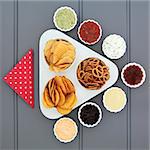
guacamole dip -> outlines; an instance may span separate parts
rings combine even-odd
[[[68,31],[72,29],[73,29],[77,22],[77,19],[76,14],[72,8],[68,7],[62,7],[58,9],[57,10],[54,16],[54,22],[57,28],[63,31]]]

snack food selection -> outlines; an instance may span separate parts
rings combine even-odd
[[[85,102],[87,101],[103,91],[106,90],[103,96],[103,102],[104,108],[110,112],[116,113],[119,112],[125,108],[127,102],[127,98],[126,94],[123,89],[118,87],[114,87],[108,88],[111,86],[117,81],[118,75],[118,70],[117,66],[107,59],[99,55],[75,40],[63,33],[55,29],[51,29],[43,33],[40,40],[40,59],[42,56],[42,62],[40,62],[40,66],[42,71],[46,71],[44,73],[40,71],[41,77],[39,81],[43,83],[47,82],[47,77],[51,77],[43,91],[43,84],[40,88],[40,91],[44,92],[40,96],[43,94],[43,98],[40,102],[41,109],[44,115],[50,119],[55,119],[68,114],[77,106],[82,105],[79,109],[78,113],[78,117],[79,121],[83,126],[88,127],[95,127],[101,121],[102,117],[102,111],[100,107],[95,103],[91,102]],[[123,37],[117,34],[109,34],[104,40],[102,44],[102,51],[108,58],[113,59],[119,59],[125,54],[127,45]],[[89,19],[82,22],[79,27],[77,33],[79,38],[83,43],[88,45],[92,45],[96,43],[101,39],[102,35],[102,30],[101,26],[98,22]],[[123,82],[128,86],[134,88],[138,87],[144,83],[146,76],[144,69],[141,65],[134,63],[129,63],[122,69],[121,76]],[[61,118],[55,123],[54,128],[54,133],[56,137],[59,141],[67,143],[72,141],[76,136],[78,131],[76,123],[72,119],[66,118]],[[74,28],[77,22],[77,16],[74,10],[69,7],[59,7],[56,11],[53,17],[55,26],[62,31],[68,31]],[[41,67],[45,63],[45,59],[49,67],[45,69]],[[58,76],[63,74],[71,77],[72,82],[64,76]],[[48,70],[54,71],[50,73]],[[78,98],[78,104],[77,101],[77,96]],[[44,43],[45,47],[43,48]]]
[[[50,80],[46,86],[43,93],[43,105],[47,108],[49,108],[56,107],[58,112],[61,114],[65,115],[70,113],[77,102],[77,98],[75,93],[75,89],[73,84],[69,79],[64,76],[56,76]]]
[[[93,20],[92,20],[88,19],[90,20],[85,20],[85,21],[81,23],[78,29],[78,35],[80,40],[84,43],[90,45],[92,45],[98,42],[100,39],[102,35],[102,30],[101,25],[97,22]]]
[[[101,120],[102,116],[102,112],[99,106],[95,103],[92,102],[88,102],[84,104],[79,108],[78,114],[78,118],[81,124],[86,127],[95,127]]]
[[[140,64],[134,63],[130,63],[126,65],[125,65],[123,69],[122,68],[121,76],[123,83],[129,87],[134,88],[136,88],[140,86],[144,83],[146,76],[146,74],[144,69]]]
[[[118,59],[124,55],[126,51],[126,43],[124,39],[119,35],[116,34],[112,34],[108,36],[104,39],[102,46],[102,50],[107,57],[111,59]]]
[[[69,31],[73,29],[77,23],[77,16],[75,11],[70,7],[65,6],[63,7],[58,8],[54,14],[53,20],[55,25],[59,30],[64,31]]]
[[[75,139],[75,136],[76,138],[78,132],[78,128],[75,122],[71,119],[67,117],[65,117],[60,119],[55,123],[54,128],[54,134],[59,141],[66,143],[70,142]]]
[[[58,72],[63,71],[69,67],[73,62],[75,58],[75,47],[69,42],[63,39],[54,39],[47,41],[45,45],[44,52],[45,59],[49,66],[49,68],[51,71]]]
[[[110,88],[104,93],[103,98],[103,104],[106,109],[111,112],[119,112],[125,107],[127,100],[125,92],[120,88],[118,87],[113,87],[111,88]]]
[[[77,69],[77,76],[78,80],[81,84],[83,86],[88,89],[92,90],[96,90],[101,88],[109,79],[110,78],[109,69],[105,64],[104,62],[97,58],[91,58],[93,57],[89,58],[88,58],[82,61],[79,65]]]
[[[59,113],[58,112],[56,108],[56,107],[49,109],[45,108],[42,101],[43,97],[43,92],[45,87],[49,80],[55,77],[56,76],[63,76],[63,75],[69,78],[74,85],[76,89],[76,93],[78,100],[76,106],[72,108],[74,109],[85,102],[91,99],[105,90],[116,82],[119,74],[117,66],[112,62],[103,56],[95,52],[91,49],[80,43],[62,32],[55,29],[51,29],[46,31],[42,34],[42,35],[40,39],[39,48],[39,73],[40,85],[39,89],[40,93],[40,108],[43,115],[50,119],[57,119],[64,115]],[[49,71],[49,65],[45,62],[48,61],[44,58],[49,58],[48,54],[45,55],[48,57],[44,57],[44,48],[47,41],[52,40],[52,41],[58,39],[60,40],[63,39],[68,41],[73,44],[74,47],[76,48],[75,53],[75,57],[74,61],[68,69],[60,71]],[[86,71],[86,75],[85,80],[90,81],[87,80],[91,80],[89,84],[87,83],[86,82],[87,88],[83,87],[78,80],[77,75],[77,70],[79,63],[89,58],[93,58],[92,59],[90,63],[91,66],[87,66]],[[89,75],[92,74],[92,70],[94,74],[95,75]],[[68,53],[66,52],[66,55],[70,54]],[[87,70],[91,68],[93,69],[91,70]],[[59,111],[63,111],[60,108]],[[68,109],[68,112],[70,112],[70,109]],[[96,68],[94,70],[94,67],[98,67]],[[67,113],[65,109],[65,114]],[[56,67],[59,69],[59,66]],[[94,90],[89,90],[89,89],[93,89]],[[63,50],[61,51],[59,52],[63,52]],[[61,48],[63,49],[62,45]],[[115,76],[112,75],[115,74]],[[98,63],[99,60],[99,65]]]

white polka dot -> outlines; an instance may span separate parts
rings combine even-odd
[[[26,61],[23,63],[26,64]]]
[[[12,72],[9,73],[12,74]]]
[[[22,84],[22,82],[19,83]]]
[[[11,79],[12,79],[12,77],[8,77]]]
[[[17,72],[14,72],[14,74],[17,74]]]
[[[25,93],[26,94],[27,94],[26,90]]]
[[[31,69],[31,66],[29,66],[29,69]]]
[[[32,84],[32,81],[28,82],[31,84]]]
[[[27,99],[27,96],[25,96],[25,99]]]
[[[14,67],[14,69],[17,69],[17,67]]]
[[[30,91],[30,94],[32,94],[32,91]]]
[[[26,66],[24,66],[24,69],[26,69]]]
[[[22,77],[19,77],[19,79],[22,79]]]
[[[32,101],[30,101],[30,104],[32,104]]]
[[[32,89],[31,85],[29,88]]]
[[[26,85],[24,88],[27,89]]]
[[[12,84],[12,82],[9,83]]]
[[[31,76],[29,76],[29,79],[31,79]]]
[[[22,94],[22,92],[19,93]]]
[[[22,87],[19,88],[22,89]]]
[[[19,74],[22,74],[22,72],[19,72]]]
[[[27,84],[27,81],[23,82],[26,84]]]
[[[17,82],[14,83],[17,84]]]
[[[32,99],[32,96],[30,96],[30,99]]]
[[[14,78],[17,79],[17,77]]]
[[[26,74],[26,71],[23,73]]]
[[[31,51],[29,51],[29,54],[31,54]]]
[[[31,57],[28,58],[31,59]]]
[[[29,74],[31,74],[31,71],[29,71]]]
[[[24,56],[24,59],[26,59],[26,56]]]
[[[19,69],[22,69],[22,67],[19,67]]]
[[[17,87],[14,88],[17,89]]]
[[[26,75],[24,78],[25,79],[27,79]]]
[[[7,77],[4,77],[4,79],[7,79]]]
[[[31,61],[29,61],[29,64],[31,64]]]
[[[18,63],[21,64],[21,62]]]

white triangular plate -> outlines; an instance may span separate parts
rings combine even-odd
[[[39,43],[39,75],[40,73],[39,80],[39,87],[40,99],[39,97],[40,103],[40,109],[44,116],[50,119],[56,119],[62,116],[56,109],[57,108],[53,108],[49,109],[44,107],[42,103],[43,91],[46,85],[50,79],[57,75],[64,75],[71,80],[75,87],[78,101],[75,107],[74,108],[78,107],[78,106],[94,97],[111,86],[117,81],[118,75],[118,69],[116,65],[112,62],[103,56],[95,52],[89,48],[80,43],[74,39],[63,33],[59,31],[54,29],[51,29],[46,31],[41,35]],[[49,71],[49,67],[45,60],[44,55],[44,47],[47,41],[51,39],[64,39],[72,43],[76,48],[76,56],[74,61],[72,65],[66,70],[60,73],[56,73]],[[76,71],[78,66],[81,61],[90,57],[96,57],[103,61],[109,68],[110,74],[110,78],[102,88],[98,90],[90,90],[86,89],[79,83],[76,75]]]

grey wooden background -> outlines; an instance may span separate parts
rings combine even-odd
[[[149,135],[149,70],[150,69],[149,62],[149,3],[148,1],[110,0],[95,0],[63,0],[31,1],[13,1],[0,1],[0,77],[2,78],[27,51],[30,48],[34,48],[35,84],[35,110],[30,108],[0,79],[0,150],[83,150],[149,150],[149,143],[148,139]],[[77,119],[77,108],[68,116],[77,121],[79,128],[79,133],[76,139],[71,143],[67,144],[63,144],[56,140],[52,131],[55,121],[46,119],[41,113],[39,107],[38,82],[38,43],[40,35],[46,30],[54,27],[52,20],[53,13],[58,7],[66,5],[73,7],[77,12],[79,21],[78,23],[85,19],[92,18],[97,20],[101,23],[103,30],[103,36],[101,41],[97,44],[89,47],[101,54],[101,42],[108,34],[115,33],[121,34],[126,39],[128,46],[127,51],[124,57],[118,60],[114,61],[118,66],[120,70],[127,62],[134,61],[141,63],[145,67],[147,74],[147,79],[144,85],[137,89],[130,89],[123,85],[120,79],[120,77],[116,85],[124,89],[128,96],[128,103],[125,109],[121,113],[113,114],[106,111],[102,105],[102,93],[91,100],[99,104],[103,111],[103,118],[101,123],[97,127],[90,129],[81,126]],[[76,39],[78,39],[76,34],[77,30],[77,26],[73,31],[66,33]]]

